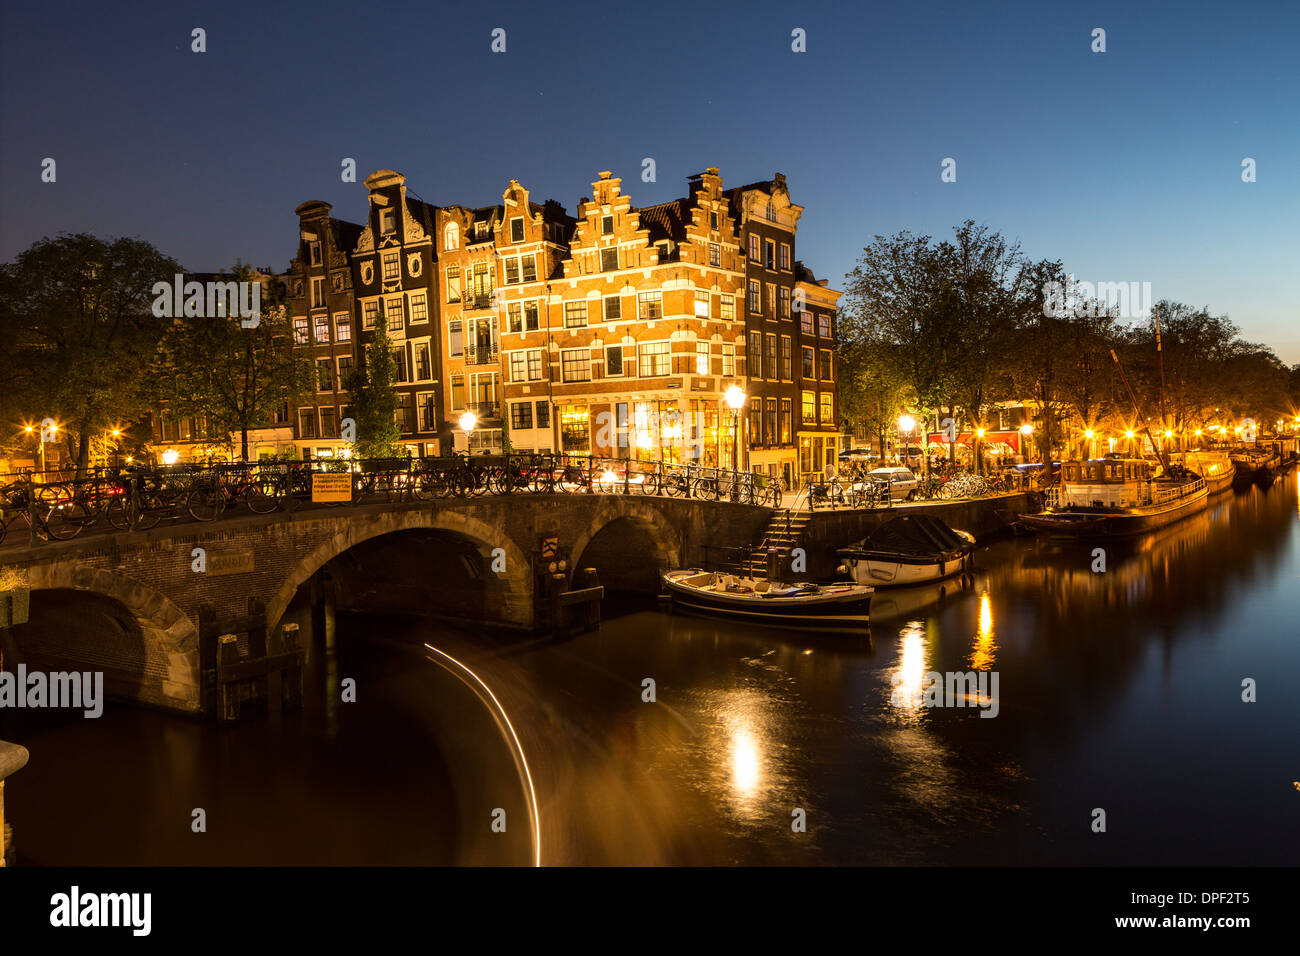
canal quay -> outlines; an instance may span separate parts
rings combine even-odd
[[[555,636],[343,605],[328,589],[301,588],[282,619],[298,628],[304,650],[301,709],[253,708],[229,726],[158,708],[111,703],[96,721],[51,710],[6,711],[3,737],[28,748],[30,763],[12,776],[5,798],[19,865],[442,864],[575,865],[1294,865],[1295,776],[1300,717],[1291,690],[1300,684],[1300,489],[1294,471],[1265,486],[1239,483],[1196,514],[1155,532],[1105,543],[1105,570],[1097,570],[1096,543],[1003,532],[983,535],[967,572],[941,582],[875,594],[869,626],[858,632],[799,631],[682,613],[645,594],[609,591],[596,628]],[[915,700],[929,673],[996,672],[996,706],[923,706]],[[191,812],[205,810],[209,834],[191,834]],[[503,833],[486,825],[494,812],[509,821]],[[1256,682],[1255,702],[1242,700],[1246,680]],[[1105,810],[1105,832],[1093,826],[1097,808]],[[397,586],[394,568],[377,587]]]

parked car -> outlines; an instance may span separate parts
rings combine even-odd
[[[888,482],[890,486],[890,497],[894,500],[909,500],[913,498],[919,483],[917,478],[910,469],[903,467],[881,467],[868,472],[865,477],[867,481],[880,482]]]

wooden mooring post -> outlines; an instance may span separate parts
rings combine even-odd
[[[305,650],[301,644],[298,624],[289,623],[282,626],[277,633],[268,636],[264,609],[258,601],[250,600],[249,615],[219,621],[209,606],[200,610],[200,639],[202,648],[210,648],[211,665],[204,668],[205,687],[204,712],[224,723],[239,721],[243,702],[264,699],[268,706],[289,710],[301,708]],[[247,635],[244,652],[240,645],[240,633]]]

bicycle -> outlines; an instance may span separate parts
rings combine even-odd
[[[8,527],[21,519],[28,525],[29,532],[34,528],[36,535],[44,540],[65,540],[75,537],[97,520],[97,515],[88,513],[83,499],[79,498],[74,486],[59,484],[34,485],[25,479],[19,479],[0,488],[0,543],[4,540]]]

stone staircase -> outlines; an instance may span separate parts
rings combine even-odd
[[[809,513],[782,509],[777,509],[769,520],[763,536],[761,547],[754,550],[747,567],[743,567],[742,573],[757,579],[767,579],[767,549],[776,549],[781,555],[782,566],[788,569],[789,554],[792,549],[798,546],[811,519]]]

